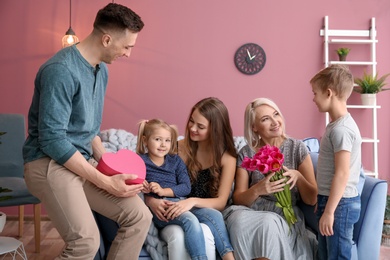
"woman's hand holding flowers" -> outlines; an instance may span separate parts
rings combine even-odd
[[[257,184],[260,191],[266,191],[266,193],[261,195],[265,195],[274,194],[272,193],[283,191],[284,186],[286,185],[285,180],[286,179],[276,180],[278,181],[273,181],[269,180],[274,176],[275,173],[273,173],[266,175],[266,176],[263,180],[258,182]]]
[[[301,175],[299,171],[295,170],[288,169],[287,167],[283,166],[283,168],[285,171],[283,174],[283,176],[287,178],[287,180],[286,184],[290,184],[290,190],[295,186],[297,182]]]

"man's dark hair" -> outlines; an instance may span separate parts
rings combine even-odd
[[[94,24],[94,28],[99,30],[103,29],[110,30],[119,30],[119,31],[127,29],[133,32],[133,33],[137,33],[141,31],[144,25],[139,15],[138,15],[128,7],[118,4],[114,3],[110,3],[103,8],[99,10],[96,16]]]

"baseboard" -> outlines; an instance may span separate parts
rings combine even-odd
[[[13,221],[17,221],[19,220],[19,216],[17,215],[8,215],[6,216],[7,220]],[[34,216],[32,215],[25,215],[24,218],[25,221],[34,221]],[[48,215],[41,215],[41,221],[50,221],[50,217],[49,219]]]

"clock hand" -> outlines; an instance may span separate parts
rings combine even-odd
[[[247,52],[250,60],[253,60],[256,56],[257,55],[251,56],[251,55],[248,49],[247,48]]]
[[[247,48],[247,53],[250,59],[252,59],[250,53],[248,49]]]

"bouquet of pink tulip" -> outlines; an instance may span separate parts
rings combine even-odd
[[[245,157],[243,161],[241,166],[246,169],[251,171],[258,170],[263,174],[266,175],[274,172],[275,174],[271,177],[270,181],[275,181],[284,178],[283,173],[286,171],[283,169],[284,155],[280,151],[278,147],[274,146],[266,145],[261,148],[253,157],[254,158]],[[290,186],[289,184],[286,184],[283,191],[278,192],[274,193],[274,194],[277,199],[276,206],[282,208],[285,218],[290,228],[293,223],[294,225],[297,221],[292,205]]]

